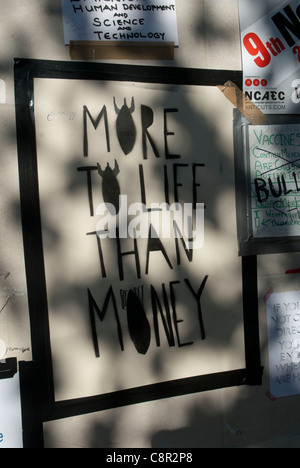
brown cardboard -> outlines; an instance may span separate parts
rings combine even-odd
[[[257,125],[268,122],[268,118],[235,84],[229,81],[223,85],[218,87],[224,95],[238,110],[242,112],[245,116],[253,125]]]

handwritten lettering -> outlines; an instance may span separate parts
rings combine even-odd
[[[299,292],[294,291],[283,293],[275,293],[271,295],[267,303],[269,340],[270,374],[271,393],[276,397],[292,395],[299,393],[300,389],[300,301]]]
[[[271,127],[257,127],[252,129],[250,137],[251,143],[251,153],[252,193],[252,220],[255,237],[275,237],[295,235],[300,235],[300,204],[298,200],[300,189],[300,125],[276,125]]]
[[[65,25],[65,33],[67,40],[76,40],[123,41],[174,41],[178,46],[178,40],[176,16],[176,8],[174,0],[158,0],[149,3],[142,0],[135,0],[134,4],[131,0],[124,0],[120,1],[112,0],[63,0],[63,6]]]
[[[182,261],[194,262],[193,246],[190,242],[192,230],[185,230],[177,215],[188,194],[190,212],[188,216],[191,227],[199,202],[199,190],[201,186],[201,175],[205,176],[205,163],[180,163],[182,155],[175,152],[176,126],[173,119],[181,112],[178,108],[161,108],[159,119],[163,124],[159,133],[152,131],[157,117],[150,107],[139,103],[133,96],[129,103],[112,98],[111,106],[99,106],[99,111],[92,114],[87,106],[83,106],[83,158],[89,158],[89,137],[96,138],[99,161],[96,166],[85,165],[77,168],[79,176],[83,175],[88,199],[87,212],[91,218],[101,216],[96,231],[86,233],[94,244],[95,251],[99,258],[100,278],[107,280],[104,292],[100,295],[93,286],[87,289],[87,299],[95,357],[100,358],[101,339],[98,335],[100,329],[107,321],[114,322],[114,338],[121,352],[126,351],[124,336],[129,336],[139,354],[146,355],[151,345],[161,346],[163,340],[169,348],[190,346],[195,343],[186,335],[184,323],[193,322],[192,329],[198,328],[198,340],[205,340],[206,335],[202,304],[202,299],[208,279],[207,274],[200,283],[194,286],[194,280],[188,278],[166,282],[160,285],[152,284],[153,272],[159,262],[171,271],[181,267]],[[158,193],[163,194],[165,199],[147,206],[148,190],[153,180],[147,180],[144,167],[151,158],[160,163],[162,186]],[[124,198],[127,202],[126,183],[137,186],[135,193],[140,200],[132,200],[142,213],[134,219],[129,220],[124,210]],[[169,228],[173,230],[174,237],[164,237],[155,224],[159,214],[167,205],[174,215],[174,220],[170,218]],[[103,162],[103,156],[107,160],[113,138],[119,142],[120,152],[113,164]],[[124,289],[123,283],[126,279],[126,266],[131,261],[130,276],[135,274],[137,284],[130,289]],[[128,161],[128,157],[132,168],[130,181],[122,180],[121,160]],[[102,184],[103,208],[101,212],[94,204],[95,194],[99,189]],[[185,295],[189,304],[189,309],[185,317],[177,299]],[[136,170],[130,158],[138,144],[141,161],[137,161]],[[121,319],[122,309],[127,311],[127,332]],[[138,230],[146,235],[127,236],[129,232]],[[109,281],[112,272],[119,275],[119,281]],[[150,224],[143,225],[145,218],[150,219]],[[117,121],[114,126],[109,125],[111,120]],[[142,238],[146,238],[146,249],[143,244]],[[168,205],[172,199],[173,206]]]

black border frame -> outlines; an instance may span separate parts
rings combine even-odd
[[[244,385],[261,385],[263,370],[261,366],[259,332],[257,276],[257,256],[242,257],[243,298],[245,341],[245,368],[237,370],[160,383],[113,393],[59,402],[55,402],[47,297],[42,238],[39,197],[34,108],[34,78],[102,80],[182,85],[199,85],[216,86],[231,80],[240,88],[242,84],[242,71],[189,69],[168,67],[154,67],[77,62],[64,62],[21,59],[15,59],[15,81],[16,115],[21,211],[31,333],[33,363],[21,363],[20,371],[23,412],[24,445],[30,447],[43,446],[42,423],[45,422],[145,402],[222,388]],[[38,387],[39,399],[36,398],[35,387]],[[34,411],[34,425],[32,419],[30,409]]]
[[[234,114],[234,131],[235,153],[236,187],[237,213],[238,240],[239,242],[239,252],[241,256],[283,253],[300,252],[300,236],[291,236],[273,237],[255,238],[253,234],[251,206],[251,185],[250,162],[249,137],[249,127],[254,125],[250,123],[248,119],[235,109]],[[277,125],[300,124],[300,115],[267,115],[267,122],[258,125],[266,126],[271,125]]]

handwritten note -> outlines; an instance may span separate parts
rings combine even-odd
[[[300,125],[296,124],[286,125],[258,126],[250,127],[249,133],[250,153],[252,221],[253,233],[255,238],[300,236],[300,201],[299,197],[300,187]]]
[[[270,378],[270,391],[276,398],[293,395],[300,393],[300,291],[295,292],[275,293],[271,295],[267,303],[269,346]]]
[[[65,44],[69,44],[71,40],[82,41],[115,41],[138,42],[174,42],[178,47],[178,36],[175,0],[91,0],[62,0],[65,40]]]

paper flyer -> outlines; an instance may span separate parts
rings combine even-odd
[[[299,71],[300,63],[300,7],[299,0],[282,1],[278,0],[239,0],[239,6],[243,67],[243,91],[260,110],[267,114],[300,114],[300,75]]]

